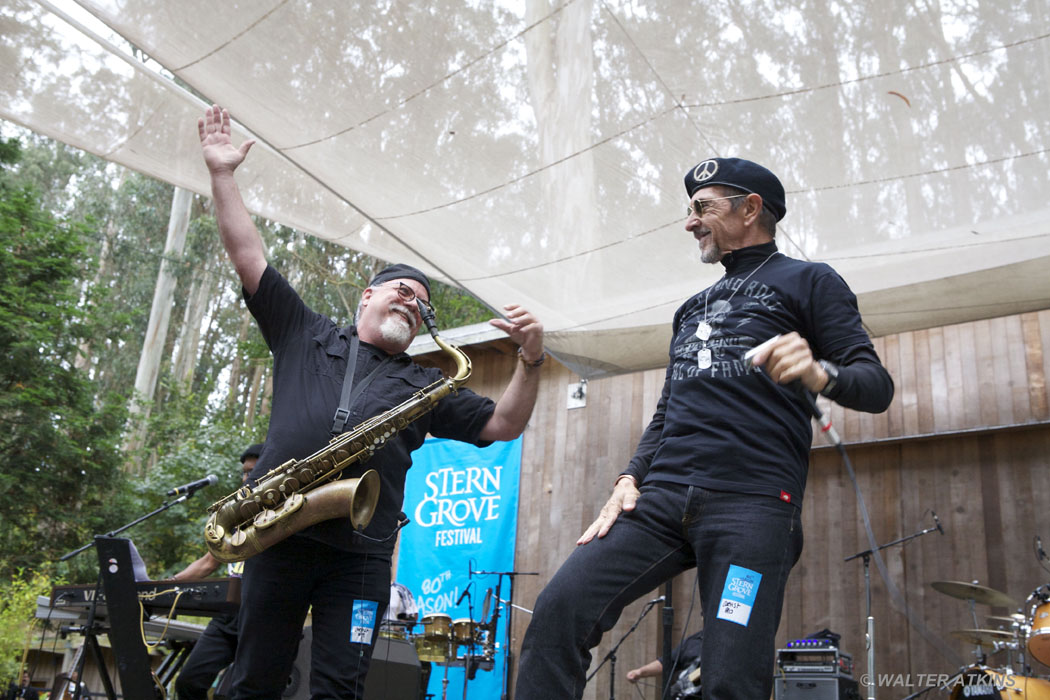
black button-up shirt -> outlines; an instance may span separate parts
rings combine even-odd
[[[343,379],[346,371],[352,327],[340,328],[330,319],[310,309],[277,270],[268,266],[254,295],[244,297],[274,357],[273,399],[268,433],[263,452],[251,475],[252,484],[269,470],[291,459],[301,459],[314,453],[329,443],[333,416],[339,404]],[[479,435],[494,411],[495,402],[463,388],[439,401],[434,410],[410,424],[366,462],[345,467],[340,478],[357,477],[370,468],[378,471],[382,482],[376,513],[364,534],[375,539],[384,539],[393,532],[403,503],[406,472],[412,463],[411,452],[421,446],[428,432],[433,435],[485,446]],[[418,366],[407,354],[399,353],[352,404],[347,429],[396,406],[442,377],[440,370]],[[348,517],[324,521],[299,533],[346,551],[392,552],[394,537],[380,544],[355,535]],[[361,341],[355,371],[355,386],[388,356],[383,350]]]

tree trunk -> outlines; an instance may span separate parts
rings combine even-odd
[[[243,309],[241,322],[238,333],[236,347],[230,372],[229,386],[226,405],[229,412],[235,410],[240,393],[238,388],[241,381],[243,359],[241,349],[250,329],[253,325],[253,318],[247,309]]]
[[[590,147],[593,141],[591,118],[593,105],[594,55],[591,21],[593,0],[580,0],[569,4],[548,21],[539,21],[551,12],[550,0],[528,0],[526,7],[526,24],[539,23],[525,34],[528,86],[537,123],[540,166],[546,168],[543,174],[544,201],[548,203],[546,226],[539,235],[544,239],[532,243],[555,247],[558,240],[572,241],[572,249],[563,252],[574,253],[596,246],[597,223],[596,218],[597,202],[595,168]],[[587,275],[579,275],[579,287],[593,283]]]
[[[168,329],[176,284],[175,265],[173,261],[181,257],[185,246],[193,195],[190,191],[176,187],[174,191],[165,247],[152,303],[150,316],[137,370],[133,397],[129,409],[129,432],[125,448],[129,453],[139,449],[143,444],[146,425],[159,374],[164,344]]]
[[[111,213],[107,220],[98,257],[98,265],[95,276],[85,290],[97,289],[103,280],[110,277],[112,242],[117,234],[116,218]],[[79,370],[89,370],[91,362],[93,349],[91,340],[86,339],[79,344],[77,356],[74,361],[74,366]],[[123,167],[113,189],[118,192],[126,177],[127,171]]]
[[[198,358],[201,335],[201,326],[212,296],[207,273],[196,270],[193,275],[190,292],[187,300],[174,368],[174,380],[180,384],[189,385],[193,378]]]
[[[244,424],[246,428],[250,428],[255,419],[258,400],[264,377],[264,368],[262,363],[256,363],[254,367],[247,407],[246,406],[245,420]]]

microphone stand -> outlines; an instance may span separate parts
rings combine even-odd
[[[99,574],[88,612],[88,619],[83,630],[85,641],[93,653],[107,697],[111,700],[116,700],[116,694],[101,651],[96,638],[96,625],[97,609],[100,592],[104,592],[103,570],[100,561]],[[170,502],[166,501],[152,511],[130,522],[103,535],[95,535],[92,540],[80,547],[61,556],[58,561],[64,562],[97,545],[100,539],[112,538],[136,525],[188,500],[197,491],[189,491]],[[81,700],[83,671],[85,656],[81,654],[76,670],[78,679],[72,700]]]
[[[661,602],[661,597],[648,602],[640,615],[636,621],[616,643],[605,656],[602,660],[587,677],[586,681],[589,682],[605,663],[609,660],[610,676],[609,700],[615,700],[615,675],[616,653],[624,641],[632,634],[652,608],[659,602]]]
[[[674,664],[672,660],[672,653],[674,610],[672,603],[673,587],[673,578],[665,583],[664,594],[664,605],[662,610],[663,634],[663,648],[661,658],[663,670],[661,678],[663,683],[660,698],[667,700],[672,680],[672,671]]]
[[[112,537],[134,526],[163,512],[172,507],[185,501],[196,492],[183,494],[170,503],[165,501],[161,506],[151,512],[146,514],[123,526],[100,536],[105,537]],[[94,538],[90,542],[72,551],[65,554],[59,558],[60,562],[65,561],[94,546],[95,542]]]
[[[934,531],[939,531],[938,527],[934,526],[884,544],[879,545],[874,549],[869,549],[847,557],[844,561],[847,562],[860,557],[863,557],[863,565],[866,595],[866,622],[865,645],[867,656],[867,672],[869,678],[867,700],[875,700],[876,677],[875,670],[874,620],[872,612],[872,598],[870,572],[870,558],[876,552],[900,544],[904,543]]]
[[[511,648],[511,627],[513,612],[514,580],[516,576],[538,576],[540,572],[518,572],[514,571],[504,572],[482,571],[474,571],[473,574],[486,575],[498,575],[497,586],[497,599],[503,576],[508,576],[510,591],[508,595],[507,616],[505,633],[504,668],[501,696],[501,700],[507,700],[511,674],[513,652]]]

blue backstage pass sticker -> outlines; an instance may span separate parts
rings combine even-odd
[[[762,575],[757,572],[735,565],[731,565],[728,571],[722,595],[718,608],[717,618],[736,623],[746,627],[755,602]]]
[[[377,622],[378,603],[374,601],[360,600],[355,600],[353,604],[350,637],[349,642],[371,645]]]

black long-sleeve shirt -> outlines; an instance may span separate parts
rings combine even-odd
[[[880,361],[862,324],[854,294],[829,265],[786,258],[772,242],[731,252],[722,261],[727,273],[720,281],[686,301],[675,314],[665,384],[655,413],[625,473],[639,481],[667,481],[725,491],[769,495],[800,506],[807,476],[812,430],[807,402],[792,389],[777,385],[755,368],[746,367],[744,353],[775,335],[797,331],[810,345],[816,358],[829,360],[839,367],[838,383],[828,397],[847,408],[879,413],[887,408],[893,396],[893,382]],[[697,329],[703,322],[712,328],[706,341],[696,336]],[[697,361],[700,354],[707,351],[710,363]]]

